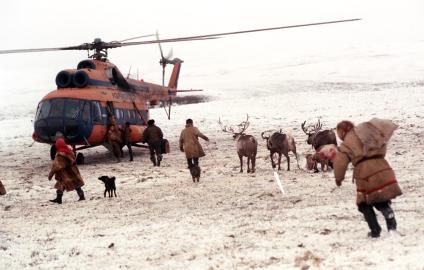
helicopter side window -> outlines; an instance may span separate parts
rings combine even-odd
[[[135,117],[135,113],[134,110],[130,110],[129,113],[130,111],[130,117],[131,121],[135,121],[133,120],[137,117]]]
[[[99,102],[95,101],[92,101],[92,118],[94,123],[102,123],[102,119],[101,108]]]
[[[55,99],[51,100],[49,116],[52,117],[61,117],[63,114],[64,103],[64,99]]]
[[[147,117],[147,111],[141,110],[143,111],[140,111],[136,112],[136,120],[138,125],[145,125],[148,124],[143,121],[143,117],[145,120]]]
[[[126,115],[126,121],[130,121],[131,119],[131,117],[130,110],[126,109],[125,111]]]
[[[87,123],[89,122],[90,116],[90,104],[89,102],[85,102],[84,104],[82,116],[82,120]]]
[[[74,119],[78,119],[80,115],[81,111],[80,100],[68,99],[66,103],[65,113],[65,117]]]

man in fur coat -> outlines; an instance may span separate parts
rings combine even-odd
[[[53,161],[52,167],[47,179],[51,180],[55,176],[56,183],[54,187],[58,190],[56,192],[57,198],[49,201],[60,204],[62,203],[62,198],[64,190],[69,191],[76,190],[79,197],[79,201],[85,200],[84,192],[81,188],[84,184],[84,182],[77,167],[74,152],[70,148],[65,142],[63,138],[58,138],[55,143],[56,149],[56,155]]]
[[[198,137],[200,137],[205,140],[209,141],[208,137],[201,133],[197,128],[193,126],[193,119],[187,119],[185,128],[181,131],[179,142],[180,150],[185,153],[187,160],[188,166],[190,169],[194,165],[198,166],[199,158],[205,156],[203,149],[199,142]]]
[[[379,237],[381,232],[381,228],[378,223],[373,207],[382,212],[386,222],[388,231],[396,230],[397,225],[393,211],[390,205],[392,199],[402,194],[393,170],[385,158],[387,147],[387,143],[397,126],[392,121],[375,118],[371,120],[360,124],[355,127],[351,121],[343,121],[337,124],[337,134],[343,142],[340,146],[334,162],[334,172],[336,183],[339,187],[344,179],[349,162],[354,165],[353,178],[356,182],[357,192],[357,197],[356,202],[358,206],[358,210],[363,214],[368,225],[371,231],[368,235],[372,237]]]

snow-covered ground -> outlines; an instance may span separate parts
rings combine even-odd
[[[78,202],[76,192],[65,193],[62,206],[47,202],[55,196],[54,183],[48,181],[47,176],[51,164],[48,145],[31,144],[31,119],[35,104],[21,100],[25,105],[13,110],[15,117],[8,115],[1,119],[0,178],[9,193],[0,198],[0,264],[2,269],[55,269],[59,268],[76,269],[252,269],[424,269],[424,209],[424,189],[422,183],[424,152],[424,114],[423,81],[375,83],[354,83],[307,81],[286,81],[273,87],[241,88],[219,92],[212,102],[173,107],[172,120],[167,120],[163,109],[153,109],[151,113],[170,141],[172,152],[165,156],[162,168],[152,167],[146,150],[135,149],[135,161],[116,163],[106,149],[96,148],[83,151],[87,164],[79,167],[85,181],[86,201]],[[393,202],[400,236],[392,236],[383,231],[381,239],[372,240],[366,237],[368,227],[355,206],[355,186],[351,181],[351,169],[341,188],[336,188],[331,172],[314,174],[306,171],[304,155],[313,151],[305,142],[306,136],[299,127],[303,121],[313,122],[320,118],[326,128],[332,128],[339,120],[348,119],[358,123],[374,117],[391,118],[400,126],[391,140],[387,158],[394,168],[404,194]],[[261,131],[280,128],[293,135],[297,143],[301,169],[297,169],[292,155],[291,172],[286,171],[285,159],[279,174],[286,191],[286,196],[282,196],[274,179],[265,144],[260,140],[256,174],[240,173],[234,142],[230,135],[221,131],[217,122],[219,116],[225,123],[236,124],[245,119],[247,112],[251,123],[248,132],[260,139]],[[178,136],[188,117],[193,118],[196,126],[212,140],[208,143],[202,142],[207,156],[201,159],[202,175],[199,185],[193,183],[187,169],[184,156],[178,149]],[[116,176],[118,198],[103,198],[104,185],[96,178],[102,175]],[[385,226],[382,216],[377,214],[381,225]]]
[[[33,143],[31,137],[33,130],[32,121],[38,101],[55,87],[54,78],[61,69],[74,68],[87,52],[62,52],[0,55],[0,178],[9,193],[0,197],[0,269],[299,269],[408,269],[424,270],[424,166],[424,70],[422,1],[310,1],[227,1],[225,8],[214,1],[149,1],[123,1],[119,7],[94,1],[76,0],[66,7],[59,1],[5,1],[0,19],[2,42],[0,49],[43,48],[77,45],[101,36],[106,42],[160,30],[161,37],[166,38],[360,17],[362,21],[342,24],[259,33],[191,43],[163,44],[164,54],[173,46],[175,56],[184,60],[179,86],[183,89],[206,89],[201,94],[212,97],[210,102],[173,107],[170,121],[162,108],[151,109],[150,113],[171,143],[171,153],[165,156],[162,168],[152,167],[147,150],[135,149],[134,163],[125,158],[118,164],[103,147],[84,150],[86,164],[79,167],[85,182],[86,201],[78,202],[76,192],[65,193],[62,206],[47,201],[55,197],[54,182],[47,179],[51,164],[48,145]],[[337,122],[346,119],[358,123],[374,117],[393,119],[399,126],[390,142],[387,158],[394,169],[404,194],[392,202],[400,235],[389,235],[385,230],[379,239],[367,239],[368,227],[355,206],[355,185],[351,181],[351,167],[341,188],[335,186],[332,172],[314,174],[305,170],[305,155],[312,152],[300,127],[303,120],[312,123],[320,119],[325,128],[334,128]],[[110,51],[110,59],[126,74],[132,68],[134,74],[140,67],[140,77],[150,82],[161,82],[158,47],[128,47]],[[300,158],[298,170],[293,154],[289,173],[284,159],[279,174],[286,192],[284,197],[277,187],[264,141],[260,137],[261,131],[281,129],[294,136]],[[178,150],[178,138],[187,118],[193,118],[196,126],[211,139],[210,143],[202,141],[207,156],[201,159],[202,176],[199,184],[194,184],[187,169],[184,154]],[[239,173],[239,162],[231,135],[220,130],[218,119],[228,124],[237,124],[246,119],[248,113],[250,122],[248,132],[259,140],[256,174]],[[103,175],[116,176],[118,198],[103,198],[104,184],[96,178]],[[379,224],[385,227],[384,218],[378,213]],[[92,13],[81,12],[82,5]]]

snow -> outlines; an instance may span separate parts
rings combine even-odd
[[[54,182],[47,179],[51,164],[48,145],[33,143],[31,137],[33,130],[32,122],[38,101],[54,87],[54,76],[62,69],[74,67],[81,59],[77,54],[2,55],[0,84],[0,178],[8,193],[0,198],[0,269],[9,269],[253,269],[424,269],[424,188],[422,184],[424,153],[424,61],[422,32],[415,20],[423,18],[417,2],[410,6],[403,4],[401,10],[414,8],[414,13],[406,13],[396,21],[398,9],[380,11],[381,7],[392,7],[383,0],[367,10],[368,4],[356,7],[351,1],[352,13],[362,9],[372,15],[357,24],[348,24],[313,30],[288,31],[283,34],[265,33],[252,42],[253,36],[177,45],[174,54],[184,60],[180,81],[181,89],[206,89],[202,94],[212,97],[210,102],[173,107],[170,121],[162,108],[151,109],[151,116],[162,129],[171,146],[171,153],[165,155],[162,168],[152,167],[147,150],[135,149],[134,162],[130,162],[127,153],[121,163],[116,163],[109,152],[101,147],[83,150],[86,164],[79,167],[86,184],[83,188],[87,201],[78,202],[76,192],[65,193],[62,206],[47,202],[55,197]],[[374,117],[391,119],[400,126],[395,132],[388,148],[387,159],[393,167],[404,195],[392,200],[400,235],[387,234],[382,214],[377,213],[383,232],[379,239],[367,239],[367,225],[355,205],[355,184],[351,183],[352,167],[341,187],[336,187],[332,172],[314,174],[305,170],[305,155],[312,152],[300,127],[303,122],[311,123],[320,119],[325,128],[333,128],[341,119],[360,123]],[[295,158],[291,154],[291,171],[287,171],[284,157],[279,175],[286,194],[282,194],[274,177],[265,143],[260,136],[261,132],[272,129],[289,133],[295,138],[301,170],[297,168]],[[250,122],[248,132],[259,140],[256,173],[239,173],[239,163],[232,135],[220,131],[218,119],[230,124],[237,124],[246,119],[248,113]],[[186,167],[185,155],[178,150],[178,138],[187,118],[192,118],[195,124],[211,141],[201,141],[207,156],[199,160],[203,172],[199,184],[194,184]],[[111,54],[111,60],[125,72],[138,58],[144,66],[141,73],[146,81],[160,82],[160,73],[156,48]],[[176,32],[169,32],[169,37],[184,34],[179,31],[187,30],[187,35],[228,30],[228,18],[215,28],[217,12],[197,12],[196,23],[186,20],[187,26],[196,25],[201,29],[185,28],[184,20],[175,21]],[[116,176],[117,198],[103,198],[104,184],[96,178],[103,175]],[[67,23],[65,28],[57,27],[52,30],[72,28],[76,36],[63,37],[63,44],[71,45],[79,40],[87,41],[88,31],[86,27],[76,31],[73,23]],[[134,25],[113,20],[100,27],[109,30],[109,37],[117,38],[118,26],[124,37],[134,35],[123,30],[121,25]],[[300,7],[299,12],[275,9],[277,23],[263,22],[265,26],[279,25],[283,11],[293,19],[305,9]],[[32,43],[26,47],[55,47],[53,40],[28,38]],[[5,39],[10,48],[21,48],[28,44],[9,39]],[[256,26],[255,11],[254,7],[249,14],[242,12]],[[157,25],[156,20],[169,24],[156,15],[151,23],[148,18],[142,23]],[[39,31],[12,30],[16,33],[25,32],[38,37]],[[24,23],[27,28],[44,29],[43,24],[34,27]],[[227,17],[233,17],[232,10],[223,10]],[[233,19],[234,23],[243,24],[246,20]],[[46,31],[43,36],[57,36]],[[62,17],[61,12],[48,12]]]
[[[46,179],[50,166],[48,145],[31,144],[31,126],[23,127],[27,136],[3,136],[0,153],[2,174],[1,179],[9,193],[1,198],[0,263],[5,269],[46,268],[79,269],[83,268],[184,269],[244,269],[249,268],[282,269],[424,269],[422,240],[424,224],[422,205],[424,191],[421,183],[423,155],[423,84],[408,86],[399,83],[375,84],[349,84],[343,85],[300,81],[293,84],[297,86],[296,93],[281,91],[236,89],[225,98],[206,103],[173,107],[172,119],[168,121],[161,108],[151,110],[151,115],[162,128],[171,144],[172,152],[165,156],[162,168],[152,167],[146,150],[135,149],[135,161],[116,163],[105,148],[84,149],[87,164],[79,167],[85,180],[86,202],[77,202],[76,192],[65,193],[63,205],[55,205],[48,202],[55,194],[52,183]],[[355,185],[351,183],[351,170],[341,188],[336,188],[331,172],[315,174],[305,171],[304,155],[312,151],[305,141],[306,137],[299,125],[305,120],[312,122],[320,118],[326,128],[332,128],[340,119],[350,119],[357,123],[373,117],[390,118],[400,125],[391,140],[387,157],[395,170],[404,194],[392,202],[401,236],[393,236],[384,231],[380,239],[372,240],[366,237],[367,226],[355,205]],[[291,171],[287,172],[284,158],[279,174],[287,195],[282,195],[274,179],[265,143],[260,139],[256,174],[240,173],[234,142],[229,134],[221,132],[217,121],[219,117],[235,125],[243,120],[248,112],[251,123],[248,131],[259,139],[263,130],[280,128],[292,134],[296,141],[302,169],[297,169],[292,155]],[[203,142],[207,156],[201,159],[202,175],[199,185],[193,183],[186,167],[184,155],[178,151],[178,137],[187,117],[193,117],[196,126],[211,138],[211,143]],[[117,176],[117,198],[103,198],[104,185],[96,178],[102,175]],[[33,107],[27,107],[15,121],[19,125]],[[2,122],[2,128],[11,129],[13,125]],[[20,130],[9,130],[8,134],[22,134]],[[385,226],[383,217],[378,213],[380,224]],[[242,98],[237,97],[239,92],[246,92]]]

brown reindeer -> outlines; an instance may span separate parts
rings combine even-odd
[[[247,173],[255,173],[255,166],[257,150],[258,143],[256,139],[251,135],[245,134],[245,130],[249,127],[250,123],[248,120],[249,116],[247,115],[247,120],[242,122],[238,125],[238,132],[235,132],[234,128],[232,127],[223,126],[220,119],[218,123],[221,125],[222,131],[234,134],[232,139],[237,140],[237,153],[239,157],[240,161],[240,172],[243,172],[243,157],[247,157]],[[251,163],[251,168],[250,166]]]
[[[329,145],[324,145],[319,148],[316,152],[315,154],[310,154],[306,155],[307,165],[308,166],[306,166],[308,170],[314,170],[315,173],[319,171],[317,167],[317,163],[321,164],[321,171],[327,171],[330,166],[330,165],[335,158],[338,152],[337,147],[333,144],[327,144]]]
[[[305,134],[308,135],[307,143],[311,145],[316,150],[320,148],[321,146],[329,144],[333,144],[337,146],[337,141],[335,133],[333,130],[322,130],[322,125],[319,119],[316,125],[310,125],[307,127],[305,127],[306,121],[304,121],[301,125],[301,127]]]
[[[304,121],[301,125],[301,127],[305,134],[308,135],[307,143],[311,145],[317,152],[322,146],[330,144],[337,146],[337,139],[334,130],[322,130],[322,123],[321,125],[319,118],[318,121],[315,125],[310,125],[307,127],[305,127],[306,121]],[[330,160],[327,165],[333,168],[333,164]],[[314,170],[317,171],[316,162],[315,165]]]
[[[280,128],[280,132],[275,132],[270,136],[264,136],[266,131],[261,133],[261,137],[267,142],[267,148],[270,152],[270,156],[272,165],[272,169],[276,167],[273,157],[275,153],[278,153],[278,170],[280,170],[281,158],[283,154],[286,157],[287,163],[287,171],[290,171],[290,158],[288,154],[291,151],[295,155],[297,163],[298,168],[300,168],[298,161],[298,156],[296,152],[296,145],[293,137],[290,135],[282,133],[282,131]]]

